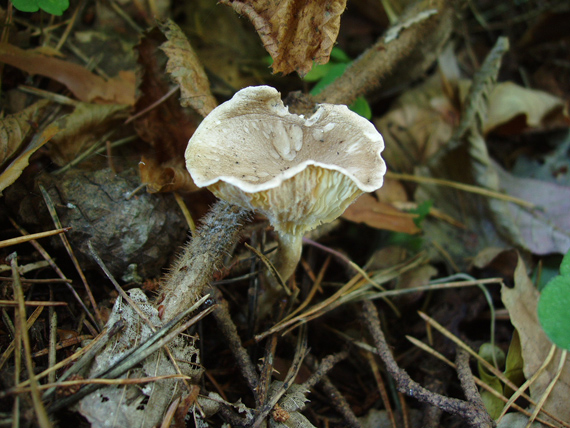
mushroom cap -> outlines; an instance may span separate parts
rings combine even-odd
[[[185,154],[187,167],[196,185],[202,187],[208,186],[218,196],[244,207],[263,212],[278,230],[299,233],[338,217],[351,202],[362,193],[374,191],[382,186],[386,167],[380,154],[384,147],[383,139],[372,123],[342,105],[321,104],[310,118],[290,113],[284,105],[277,90],[268,86],[242,88],[233,98],[214,109],[202,122],[190,140]]]

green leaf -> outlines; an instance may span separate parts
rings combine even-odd
[[[40,9],[44,10],[44,11],[53,15],[62,15],[64,11],[68,9],[69,5],[69,0],[12,0],[13,6],[18,10],[25,12],[36,12]]]
[[[348,63],[352,61],[352,59],[341,49],[336,46],[332,48],[330,55],[330,59],[336,62],[343,62]]]
[[[331,51],[330,58],[329,62],[322,64],[315,64],[309,73],[302,78],[306,81],[314,82],[319,80],[323,78],[330,72],[331,68],[340,63],[351,63],[352,61],[350,57],[343,51],[337,47],[333,47]],[[328,83],[329,85],[332,81]]]
[[[20,11],[25,12],[37,12],[39,9],[38,0],[12,0],[12,3],[15,8]]]
[[[541,258],[541,267],[537,266],[534,271],[532,276],[532,280],[540,292],[545,287],[550,280],[559,275],[561,267],[561,263],[563,259],[562,255],[557,254],[553,254]]]
[[[39,0],[39,7],[50,14],[59,16],[63,14],[63,12],[69,8],[69,0]]]
[[[522,349],[519,335],[517,330],[515,328],[509,347],[506,360],[504,374],[510,381],[517,386],[522,385],[525,380],[524,370],[523,372],[524,362],[522,355]],[[505,385],[504,388],[504,395],[509,399],[513,392],[515,392]]]
[[[349,109],[358,114],[369,120],[372,118],[372,112],[370,106],[364,97],[358,97],[349,107]]]
[[[561,263],[560,267],[560,271],[561,275],[566,276],[570,276],[570,251],[568,251],[564,257]]]
[[[570,318],[570,275],[556,277],[551,280],[542,291],[540,297],[538,305],[538,315],[540,323],[542,327],[551,341],[561,348],[570,350]],[[563,265],[567,258],[568,253],[563,260]],[[567,265],[563,270],[567,273]]]
[[[310,82],[314,82],[319,80],[323,78],[330,70],[334,63],[329,62],[325,64],[320,64],[314,65],[312,69],[303,77],[303,80]]]
[[[430,212],[431,208],[433,205],[433,200],[429,199],[419,204],[416,208],[409,210],[410,213],[418,214],[419,216],[414,219],[415,225],[419,228],[421,228],[423,220],[425,219]]]
[[[413,252],[417,252],[421,250],[425,239],[420,235],[412,235],[401,232],[391,232],[387,240],[389,245],[398,245],[404,247]],[[421,225],[426,216],[428,215],[433,204],[433,200],[426,200],[413,209],[405,210],[410,213],[418,214],[418,218],[414,218],[414,222],[417,227],[421,228]]]
[[[342,75],[349,64],[345,63],[337,64],[332,65],[330,69],[326,75],[313,87],[311,91],[310,90],[311,95],[318,95],[325,87],[329,85],[335,80]]]
[[[483,359],[492,365],[494,364],[494,360],[496,359],[499,365],[503,366],[505,362],[505,353],[499,348],[489,343],[485,343],[481,345],[478,353]],[[497,419],[503,408],[504,404],[502,401],[486,390],[481,390],[481,397],[487,410],[493,419]],[[486,369],[484,365],[479,362],[478,367],[480,379],[489,386],[499,393],[503,393],[503,386],[501,381],[493,374]]]
[[[390,232],[390,233],[387,239],[387,244],[389,245],[400,246],[405,248],[413,253],[417,253],[421,250],[424,243],[423,237],[419,235],[412,235],[402,232]]]

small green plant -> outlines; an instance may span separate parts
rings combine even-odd
[[[337,47],[333,47],[330,56],[330,60],[325,64],[320,64],[314,65],[310,72],[305,75],[302,79],[308,82],[317,82],[310,92],[311,95],[317,95],[326,87],[343,74],[348,66],[352,64],[353,60],[343,51]],[[349,106],[349,109],[369,120],[372,118],[372,112],[370,106],[364,97],[359,97]],[[269,56],[262,59],[270,67],[274,60]]]
[[[310,92],[313,95],[317,95],[327,86],[343,74],[348,66],[352,64],[353,60],[343,51],[337,47],[333,47],[330,55],[330,59],[328,63],[324,64],[315,65],[311,70],[304,78],[305,81],[312,82],[317,82]],[[364,97],[358,97],[354,103],[349,106],[351,110],[370,120],[372,117],[372,112],[370,106]]]
[[[542,290],[538,305],[538,317],[541,325],[549,338],[554,344],[563,349],[570,350],[570,255],[569,250],[564,257],[560,266],[560,274],[550,280]]]
[[[59,16],[63,14],[64,11],[68,9],[69,5],[69,0],[12,0],[13,6],[18,10],[24,12],[36,12],[40,9],[48,13]]]
[[[480,348],[478,353],[483,359],[503,372],[504,376],[514,384],[519,386],[525,381],[523,369],[524,364],[522,356],[522,351],[519,336],[515,329],[506,357],[504,352],[496,346],[490,343],[484,343]],[[514,391],[506,385],[495,375],[486,368],[480,361],[478,367],[480,379],[486,384],[505,397],[510,398]],[[480,391],[481,397],[486,408],[493,419],[497,419],[500,415],[504,406],[504,402],[495,395],[481,387]]]
[[[388,244],[401,246],[415,253],[420,251],[423,245],[424,239],[421,234],[416,235],[412,235],[402,232],[391,232],[387,240]],[[417,214],[418,216],[413,220],[416,226],[421,229],[423,221],[428,215],[433,204],[433,200],[428,200],[421,203],[414,209],[407,210],[408,213]]]

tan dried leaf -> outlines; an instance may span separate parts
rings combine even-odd
[[[412,173],[417,165],[425,164],[431,157],[447,144],[459,119],[459,114],[453,102],[442,90],[442,81],[438,76],[434,76],[419,86],[407,91],[397,99],[388,113],[373,122],[382,133],[386,142],[386,148],[383,155],[389,165],[395,170]],[[467,87],[468,83],[461,82],[456,90],[461,91],[461,87]]]
[[[215,108],[217,104],[216,100],[210,91],[210,84],[201,62],[183,32],[175,23],[169,20],[158,23],[160,29],[168,40],[159,47],[167,55],[168,59],[166,70],[174,81],[180,86],[181,96],[180,102],[183,107],[192,107],[204,117],[208,114]]]
[[[385,177],[384,180],[383,186],[375,192],[376,195],[379,201],[387,204],[400,203],[408,201],[408,197],[405,188],[401,182],[397,180]]]
[[[296,71],[299,75],[303,76],[311,70],[313,63],[323,64],[328,62],[330,53],[338,35],[340,24],[340,17],[346,6],[346,0],[326,0],[310,2],[300,2],[293,0],[221,0],[221,3],[231,6],[237,13],[247,16],[254,26],[266,49],[273,59],[273,72],[286,74]]]
[[[402,212],[391,205],[379,201],[370,194],[364,194],[351,205],[347,208],[342,216],[344,219],[358,223],[363,223],[374,228],[412,234],[418,233],[420,230],[413,221],[413,215]]]
[[[526,273],[526,267],[520,256],[514,274],[515,287],[511,288],[503,285],[501,292],[503,302],[509,313],[511,321],[519,333],[524,361],[524,374],[527,379],[536,373],[543,364],[552,345],[539,324],[537,313],[537,306],[539,293]],[[570,395],[570,356],[567,356],[564,368],[558,380],[546,401],[543,408],[561,419],[566,421],[570,420],[570,408],[567,403]],[[562,350],[557,350],[551,362],[530,387],[531,397],[538,402],[555,375],[560,361]]]
[[[0,42],[0,61],[22,70],[33,75],[37,74],[51,78],[66,86],[79,100],[87,102],[110,103],[134,105],[135,97],[135,77],[132,71],[120,71],[119,76],[106,80],[92,73],[84,67],[77,64],[65,61],[57,58],[45,56],[36,52],[24,50],[5,42]]]
[[[486,133],[500,127],[503,133],[519,133],[527,127],[537,128],[556,125],[561,126],[567,125],[568,119],[564,100],[542,91],[522,87],[512,82],[504,82],[496,85],[489,97],[489,109],[487,113],[487,119],[484,125],[484,132]]]
[[[28,165],[30,156],[47,142],[62,129],[65,122],[56,121],[48,126],[46,129],[34,136],[28,145],[0,174],[0,195],[3,190],[10,185],[15,182],[22,172]]]
[[[0,165],[2,165],[20,149],[23,142],[32,127],[42,116],[45,108],[50,102],[46,100],[41,100],[15,114],[6,117],[0,120]]]

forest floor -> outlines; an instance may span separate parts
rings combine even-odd
[[[13,0],[0,8],[0,303],[0,426],[183,427],[187,426],[354,427],[518,427],[533,426],[570,427],[570,314],[570,231],[570,25],[570,6],[565,1],[335,0],[316,2],[254,0],[118,1]],[[304,235],[300,262],[291,278],[277,276],[289,244],[266,210],[250,211],[218,200],[187,168],[184,155],[189,141],[205,117],[244,88],[263,85],[277,88],[290,114],[275,101],[261,113],[249,104],[225,115],[212,139],[214,153],[228,139],[234,158],[209,158],[231,184],[233,163],[272,164],[270,140],[310,119],[319,104],[346,104],[363,127],[335,122],[322,127],[340,140],[383,137],[386,174],[378,157],[355,161],[358,172],[374,161],[383,186],[360,197],[345,210]],[[262,128],[250,138],[262,141],[259,150],[236,138],[254,129],[241,123],[254,116]],[[318,141],[305,125],[302,143]],[[314,195],[322,181],[301,186]],[[293,213],[302,204],[293,198],[286,210]],[[327,196],[326,209],[338,202]]]

